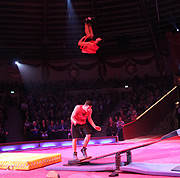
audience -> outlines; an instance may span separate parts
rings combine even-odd
[[[122,98],[120,107],[117,112],[118,113],[115,113],[113,122],[117,123],[117,116],[120,117],[121,121],[125,123],[122,125],[122,129],[123,125],[128,123],[136,120],[136,118],[152,105],[158,100],[174,86],[173,81],[172,79],[167,77],[161,78],[150,78],[146,77],[142,79],[136,78],[136,80],[133,80],[132,85],[132,91],[128,93],[127,97]],[[123,136],[121,131],[117,129],[116,136],[117,134],[119,138],[119,140],[123,140]],[[109,121],[107,125],[107,130],[110,130],[109,125]],[[111,132],[107,132],[107,136],[112,135],[116,135],[109,133]]]
[[[39,135],[39,129],[40,129],[36,122],[37,121],[33,121],[32,125],[30,127],[30,140],[38,140],[40,138]]]
[[[22,117],[24,120],[24,136],[25,140],[44,139],[62,139],[69,138],[71,130],[70,115],[75,105],[84,103],[88,99],[93,101],[93,117],[98,124],[103,125],[107,118],[118,103],[120,103],[120,107],[113,117],[110,117],[107,125],[107,136],[118,135],[120,140],[124,140],[121,134],[121,128],[120,119],[125,124],[136,120],[138,116],[158,100],[162,96],[173,87],[173,81],[170,77],[152,78],[146,76],[141,79],[137,77],[130,81],[122,81],[119,79],[113,79],[101,80],[101,79],[85,81],[66,81],[37,83],[29,82],[23,84],[15,82],[14,83],[0,82],[0,88],[1,92],[9,91],[13,87],[15,91],[20,92],[20,106],[22,113]],[[124,84],[128,84],[133,89],[124,95],[119,96],[118,88],[124,87]],[[4,127],[5,110],[0,102],[0,121]],[[113,90],[113,93],[108,90],[113,88],[117,88],[117,90]],[[6,102],[8,102],[8,94],[6,97]]]
[[[55,84],[51,83],[51,85],[47,85],[43,83],[35,84],[31,83],[31,87],[27,87],[29,91],[28,91],[26,96],[22,100],[21,108],[24,120],[28,119],[28,122],[32,124],[33,121],[36,121],[37,128],[40,128],[39,133],[42,128],[39,125],[43,119],[44,120],[48,129],[48,135],[47,139],[66,139],[70,133],[71,124],[70,121],[70,117],[73,109],[76,104],[83,104],[85,100],[90,99],[93,103],[93,117],[95,118],[95,122],[102,124],[103,123],[103,119],[106,113],[112,110],[118,101],[118,92],[112,95],[108,93],[108,91],[102,91],[100,90],[96,91],[92,90],[82,91],[76,91],[72,92],[66,91],[62,92]],[[42,133],[39,134],[41,139],[44,139]],[[54,88],[51,87],[54,86]],[[26,131],[26,126],[25,129]]]

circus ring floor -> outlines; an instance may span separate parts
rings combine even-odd
[[[160,165],[173,164],[175,168],[176,166],[180,165],[180,138],[177,136],[148,146],[132,150],[132,163],[138,165],[142,164],[145,165],[149,164],[156,165],[156,167]],[[143,137],[121,141],[113,143],[90,144],[88,147],[88,154],[93,157],[106,154],[124,149],[129,148],[152,141],[160,138],[152,135],[152,137]],[[46,166],[26,171],[18,170],[12,170],[14,169],[9,170],[1,169],[0,172],[0,177],[3,178],[25,178],[23,177],[30,178],[45,178],[49,171]],[[66,162],[72,158],[72,150],[71,146],[64,147],[56,146],[58,147],[42,148],[37,148],[25,150],[11,151],[11,153],[15,153],[50,154],[61,154],[62,162]],[[110,170],[98,171],[91,169],[91,171],[84,171],[83,167],[78,170],[69,171],[65,170],[55,170],[60,176],[62,178],[100,178],[109,177],[110,173]],[[150,178],[152,177],[161,178],[170,177],[172,176],[153,175],[149,175],[143,172],[136,173],[126,170],[120,170],[119,176],[126,178],[137,178],[146,177]],[[110,165],[114,163],[115,159],[114,155],[98,160],[101,163],[109,164]],[[82,156],[80,152],[81,146],[80,144],[78,147],[78,156]],[[121,159],[125,161],[126,157],[122,155]],[[176,172],[179,173],[179,171]]]

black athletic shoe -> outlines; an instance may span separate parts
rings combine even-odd
[[[81,150],[82,153],[85,158],[87,157],[87,151],[86,153],[87,148],[83,147]]]
[[[73,155],[73,160],[77,160],[78,159],[77,154],[77,152],[74,152]]]

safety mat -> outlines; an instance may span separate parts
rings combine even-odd
[[[65,171],[83,171],[90,172],[107,171],[111,171],[115,170],[115,163],[109,162],[111,163],[102,162],[99,160],[97,161],[95,161],[92,163],[81,165],[68,166],[67,163],[69,161],[63,161],[59,163],[51,165],[45,167],[46,170]]]
[[[28,153],[1,153],[0,156],[0,169],[18,170],[29,170],[38,168],[42,167],[56,163],[60,162],[62,161],[61,156],[61,154],[46,154]]]
[[[128,164],[130,165],[123,166],[121,167],[121,171],[128,172],[138,173],[152,175],[161,176],[165,176],[180,177],[180,173],[178,169],[179,164],[177,163],[139,163],[135,162],[133,163]]]

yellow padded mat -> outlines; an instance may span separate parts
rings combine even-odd
[[[61,156],[61,154],[49,154],[25,153],[1,153],[0,156],[0,169],[20,170],[29,170],[38,168],[52,164],[57,163],[62,161]]]

